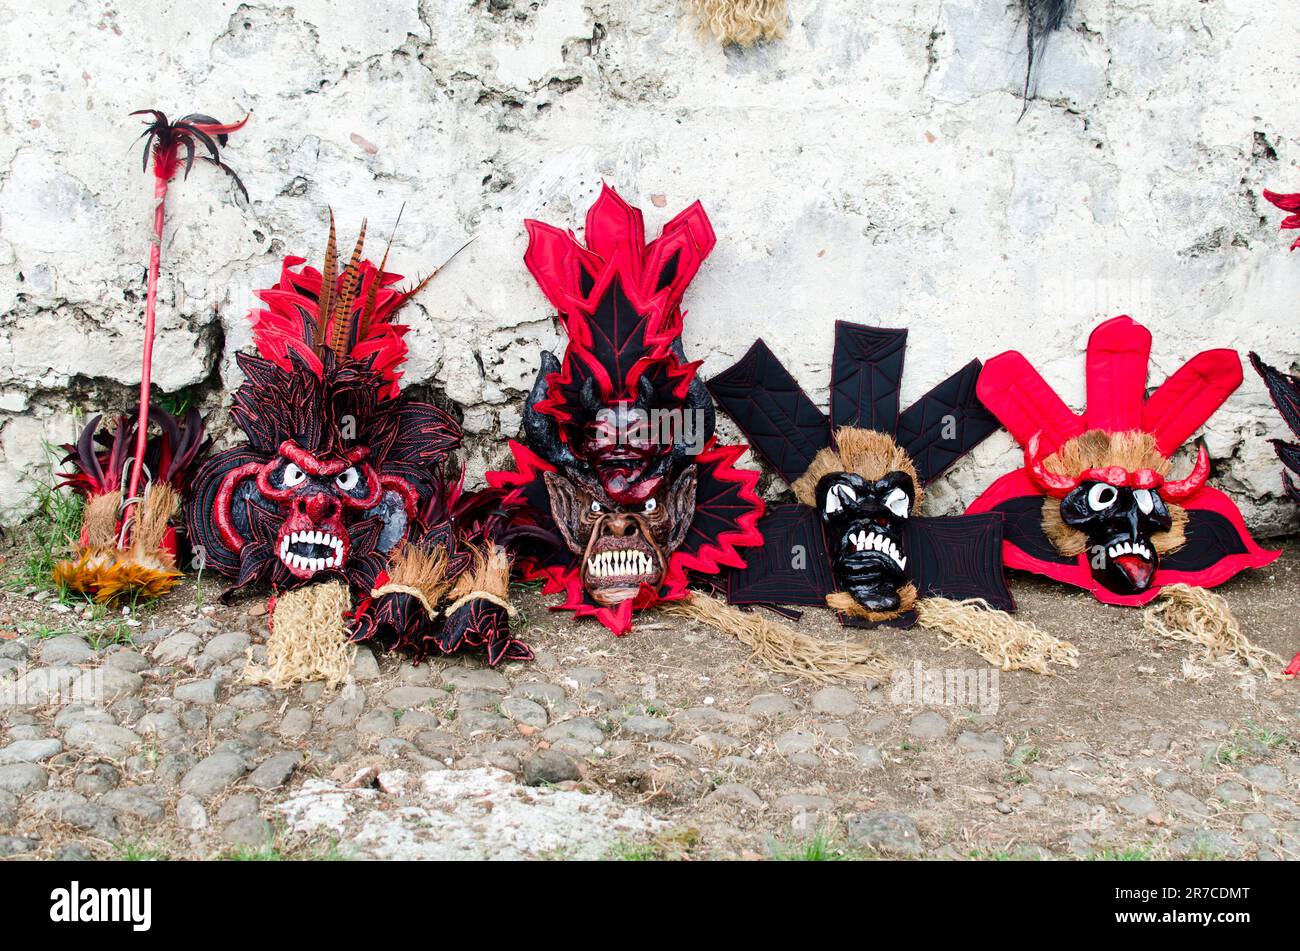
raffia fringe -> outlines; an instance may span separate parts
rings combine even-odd
[[[775,40],[784,38],[787,19],[786,0],[687,0],[687,5],[696,19],[700,35],[712,35],[720,44],[746,47],[760,41]]]
[[[244,671],[244,682],[268,685],[280,689],[307,682],[323,680],[330,689],[342,683],[351,671],[358,647],[347,640],[346,619],[350,604],[349,588],[340,582],[331,582],[293,590],[277,598],[272,619],[272,631],[267,644],[267,663],[265,667],[249,664]]]
[[[1027,670],[1046,675],[1055,675],[1052,665],[1078,667],[1078,649],[1070,643],[1059,639],[1026,622],[1018,620],[1004,611],[992,608],[982,599],[953,600],[939,597],[920,599],[916,605],[918,620],[923,626],[936,630],[949,640],[945,650],[955,646],[967,647],[1001,670]]]
[[[751,650],[751,656],[770,669],[821,683],[837,680],[888,680],[895,666],[885,657],[865,643],[849,641],[828,642],[794,630],[754,612],[747,612],[697,592],[691,592],[685,600],[666,603],[664,609],[669,614],[692,619],[734,637]]]
[[[1243,633],[1227,601],[1221,596],[1205,588],[1182,584],[1164,586],[1159,598],[1143,612],[1143,626],[1146,633],[1203,647],[1205,658],[1212,661],[1227,656],[1235,656],[1249,668],[1274,679],[1282,679],[1283,659],[1269,650],[1253,645]]]

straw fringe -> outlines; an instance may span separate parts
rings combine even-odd
[[[502,603],[508,602],[510,563],[504,551],[490,542],[486,549],[474,549],[472,565],[459,576],[449,595],[454,601],[461,602],[471,593],[477,593],[489,595]]]
[[[665,603],[664,609],[668,614],[692,619],[734,637],[751,650],[751,656],[770,669],[822,683],[838,680],[888,680],[895,667],[889,660],[865,643],[848,641],[828,642],[812,637],[770,620],[755,612],[745,612],[698,592],[691,592],[686,600]]]
[[[1223,597],[1207,589],[1179,583],[1163,587],[1159,598],[1143,612],[1143,625],[1146,633],[1203,647],[1205,659],[1213,661],[1226,656],[1235,656],[1249,668],[1264,674],[1271,679],[1282,679],[1283,659],[1269,650],[1253,645],[1241,631],[1228,603]]]
[[[915,585],[910,582],[898,589],[900,604],[897,610],[889,612],[872,611],[859,604],[850,593],[841,591],[828,594],[825,599],[827,605],[833,609],[842,613],[877,623],[892,620],[912,610],[916,606],[917,592]]]
[[[82,527],[87,550],[104,549],[116,546],[117,537],[117,518],[122,504],[122,492],[118,490],[112,492],[90,496],[87,500],[83,513]]]
[[[253,684],[266,684],[278,689],[323,679],[329,689],[339,685],[350,674],[357,651],[357,646],[348,641],[346,627],[350,598],[347,586],[340,582],[331,582],[293,590],[277,598],[272,619],[272,632],[267,644],[267,663],[265,667],[250,664],[245,668],[244,681]]]
[[[411,595],[420,601],[429,617],[433,617],[436,612],[436,606],[452,586],[446,575],[448,556],[445,548],[438,547],[431,551],[426,551],[408,543],[391,560],[386,583],[371,592],[371,596],[376,598],[389,593],[403,593]]]
[[[924,626],[938,631],[948,639],[945,650],[959,645],[969,648],[1001,670],[1027,670],[1046,675],[1055,675],[1052,664],[1078,668],[1078,649],[1070,643],[1059,639],[1026,622],[1015,619],[1007,612],[991,608],[983,599],[954,600],[938,597],[919,600],[916,606],[919,622]]]
[[[734,44],[745,47],[761,41],[776,40],[784,37],[787,18],[786,0],[687,0],[687,4],[697,21],[701,36],[711,35],[722,45]]]

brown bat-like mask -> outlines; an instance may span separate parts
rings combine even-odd
[[[581,579],[592,600],[609,607],[636,596],[644,584],[657,591],[664,576],[671,553],[681,544],[695,515],[696,473],[691,465],[670,485],[666,480],[645,501],[624,506],[612,501],[597,480],[575,479],[558,472],[544,473],[553,516],[570,550],[582,556]]]

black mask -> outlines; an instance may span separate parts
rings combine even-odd
[[[903,527],[915,500],[915,487],[910,475],[894,470],[873,483],[854,473],[833,473],[821,478],[816,488],[816,501],[831,548],[836,580],[860,605],[870,611],[886,613],[899,610],[900,590],[907,582]]]
[[[1096,481],[1085,481],[1063,498],[1060,504],[1061,517],[1066,525],[1085,533],[1088,539],[1088,555],[1093,577],[1107,589],[1118,594],[1139,594],[1151,586],[1159,562],[1159,555],[1152,541],[1153,534],[1170,531],[1172,524],[1171,515],[1158,490],[1134,489]]]

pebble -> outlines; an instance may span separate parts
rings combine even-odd
[[[248,780],[249,784],[255,787],[266,790],[277,788],[285,784],[302,761],[302,754],[294,750],[273,755],[264,761],[253,771]]]
[[[247,710],[259,710],[270,706],[274,700],[273,695],[264,688],[255,686],[245,690],[229,698],[228,703],[234,707]]]
[[[109,655],[104,663],[104,667],[135,673],[148,669],[151,665],[149,660],[137,652],[130,650],[120,650]]]
[[[752,698],[748,704],[746,710],[750,715],[762,717],[773,717],[791,714],[795,712],[796,706],[790,699],[780,694],[769,693],[758,695]]]
[[[358,681],[366,681],[379,679],[381,675],[380,667],[373,651],[369,647],[363,646],[358,649],[351,672],[352,677]]]
[[[87,750],[112,759],[122,759],[142,741],[140,736],[132,730],[108,723],[90,722],[83,722],[68,729],[65,734],[65,741],[70,748]]]
[[[116,767],[111,764],[103,762],[98,762],[87,765],[74,779],[74,788],[83,795],[92,796],[100,795],[119,786],[122,778],[121,773]]]
[[[95,657],[95,652],[79,634],[65,634],[41,641],[40,656],[42,664],[50,667],[73,666],[84,663]]]
[[[1251,765],[1241,770],[1242,775],[1256,788],[1266,792],[1279,792],[1284,788],[1286,781],[1282,770],[1277,767],[1269,765]]]
[[[1186,792],[1176,789],[1165,798],[1171,809],[1187,817],[1200,819],[1207,818],[1211,815],[1212,811],[1205,803]]]
[[[1005,744],[1003,738],[998,734],[994,732],[977,733],[972,731],[963,731],[958,736],[955,742],[956,747],[963,753],[973,759],[999,762],[1005,757]]]
[[[393,688],[383,695],[383,703],[387,706],[394,709],[409,709],[422,706],[438,698],[445,697],[445,692],[437,688],[413,685],[409,684]]]
[[[267,821],[259,816],[247,816],[230,823],[222,830],[222,838],[227,842],[233,845],[247,847],[259,847],[270,843],[273,838],[273,829]]]
[[[500,705],[501,712],[510,719],[538,729],[544,728],[548,722],[548,715],[545,708],[533,700],[522,697],[512,696],[502,701]]]
[[[587,667],[575,667],[567,669],[566,678],[571,681],[579,688],[587,688],[599,686],[605,681],[605,674],[598,669]]]
[[[1157,811],[1157,805],[1151,797],[1144,794],[1133,794],[1120,797],[1116,800],[1116,804],[1126,812],[1139,817],[1145,817],[1151,815]]]
[[[573,759],[563,753],[553,749],[538,751],[525,759],[523,765],[524,781],[526,785],[534,786],[581,779],[581,775],[578,765]]]
[[[504,693],[508,688],[508,683],[502,674],[490,669],[470,667],[449,667],[442,671],[442,682],[455,686],[457,690],[464,689],[480,689]]]
[[[929,711],[915,715],[909,723],[909,732],[912,737],[924,740],[938,739],[946,735],[949,725],[946,719],[937,713]]]
[[[217,680],[211,678],[178,685],[173,692],[173,696],[178,701],[203,705],[212,705],[216,703],[219,685]]]
[[[659,739],[665,739],[673,733],[673,725],[665,719],[643,715],[635,715],[624,718],[622,722],[622,730],[636,735]]]
[[[180,787],[182,791],[202,799],[211,798],[247,772],[248,768],[244,758],[232,752],[216,752],[194,765],[181,780]]]
[[[829,812],[833,807],[833,801],[827,796],[799,794],[787,794],[777,798],[774,803],[774,808],[780,811],[793,813],[806,812]]]
[[[883,767],[884,763],[880,750],[876,747],[864,744],[859,744],[853,748],[853,754],[859,765],[866,768],[872,768]]]
[[[707,798],[715,801],[732,802],[754,808],[762,808],[763,800],[749,787],[742,784],[732,783],[720,784]]]
[[[259,801],[255,795],[248,793],[231,795],[224,801],[217,812],[216,821],[223,824],[257,814],[259,807]]]
[[[1250,802],[1252,797],[1249,791],[1239,783],[1230,780],[1221,783],[1215,787],[1214,796],[1224,802],[1241,804]]]
[[[393,733],[398,726],[391,712],[384,710],[372,710],[361,716],[356,723],[356,728],[359,733],[382,736],[387,736]]]
[[[1171,790],[1186,785],[1190,782],[1190,777],[1183,773],[1177,771],[1164,769],[1157,772],[1153,780],[1154,784],[1162,789]]]
[[[166,665],[173,665],[179,663],[198,650],[201,645],[201,641],[195,634],[188,632],[182,632],[171,635],[154,646],[151,653],[152,658],[155,664]]]
[[[163,818],[165,811],[160,801],[159,795],[155,787],[138,787],[112,790],[103,794],[99,800],[101,804],[119,813],[123,813],[148,822],[155,822]]]
[[[882,852],[912,855],[919,854],[922,850],[921,838],[914,820],[903,812],[884,810],[873,810],[868,812],[849,816],[845,824],[847,834],[853,842]]]
[[[20,740],[0,749],[0,765],[21,762],[38,763],[62,752],[64,746],[58,739],[40,739]]]
[[[224,664],[244,655],[251,643],[251,639],[248,634],[241,632],[229,632],[214,637],[207,645],[203,654],[219,663]]]
[[[814,693],[811,700],[812,708],[815,712],[836,716],[849,716],[855,714],[858,709],[858,704],[854,694],[844,687],[824,687]]]
[[[786,757],[800,753],[810,753],[816,748],[817,742],[816,737],[807,731],[797,730],[792,730],[775,737],[774,745],[778,753]]]
[[[566,700],[566,692],[562,687],[556,684],[541,682],[528,682],[516,686],[511,692],[511,697],[517,697],[548,705],[553,705]]]
[[[208,826],[208,819],[205,809],[196,797],[189,795],[184,795],[177,801],[176,812],[179,825],[183,829],[191,831],[202,830]]]

